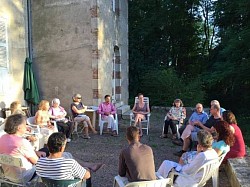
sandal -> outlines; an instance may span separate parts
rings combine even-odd
[[[159,137],[163,139],[163,138],[167,138],[169,137],[165,134],[163,134]]]
[[[85,139],[90,139],[90,136],[88,135],[83,135],[82,138]]]
[[[113,131],[111,135],[111,136],[118,137],[118,133],[117,135],[116,131]]]

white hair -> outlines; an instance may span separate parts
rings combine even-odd
[[[52,101],[52,106],[54,103],[58,103],[60,106],[60,100],[58,98],[54,98]]]

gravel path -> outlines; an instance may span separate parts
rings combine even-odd
[[[119,119],[119,137],[113,137],[107,134],[101,135],[103,136],[90,134],[91,138],[88,140],[80,138],[75,137],[73,141],[68,144],[66,150],[67,151],[73,154],[73,156],[84,161],[89,162],[100,162],[106,165],[95,173],[92,173],[92,181],[93,187],[112,187],[113,181],[114,176],[116,176],[118,172],[118,160],[120,151],[128,145],[128,144],[125,138],[125,130],[129,125],[129,119],[125,120]],[[163,160],[167,159],[168,160],[178,161],[178,157],[174,156],[172,153],[181,149],[181,147],[172,144],[169,139],[163,139],[159,138],[160,134],[161,134],[164,116],[164,114],[152,113],[150,118],[151,122],[151,126],[148,137],[144,131],[144,135],[140,141],[152,147],[154,154],[156,171],[158,169]],[[219,186],[230,187],[227,177],[223,169],[221,170],[219,181],[220,182]],[[206,187],[212,186],[211,179],[206,185]]]

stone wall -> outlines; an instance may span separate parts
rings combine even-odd
[[[83,97],[83,103],[87,105],[98,105],[105,94],[112,94],[112,65],[114,46],[116,42],[121,47],[123,67],[122,91],[126,102],[128,98],[128,55],[127,16],[127,1],[125,4],[124,16],[121,16],[122,24],[119,20],[115,25],[115,16],[112,12],[112,1],[92,0],[37,0],[32,2],[32,20],[33,42],[34,54],[33,59],[42,99],[50,100],[55,97],[60,98],[64,107],[68,109],[71,102],[71,98],[74,93],[80,93]]]
[[[8,59],[8,68],[0,67],[0,109],[2,108],[9,107],[10,103],[14,101],[14,100],[18,100],[25,104],[24,100],[23,89],[22,91],[23,82],[24,62],[27,55],[27,26],[26,28],[27,22],[27,11],[26,0],[1,0],[0,13],[0,17],[6,21],[7,25],[7,37]]]

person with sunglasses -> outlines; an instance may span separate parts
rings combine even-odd
[[[83,113],[87,110],[87,106],[84,106],[82,102],[81,101],[82,98],[80,94],[74,94],[73,98],[73,103],[71,105],[71,109],[74,119],[74,121],[78,123],[83,122],[84,124],[84,131],[83,138],[85,139],[89,139],[90,137],[89,138],[88,128],[90,128],[94,134],[97,134],[97,132],[93,126],[91,122],[89,117]]]

